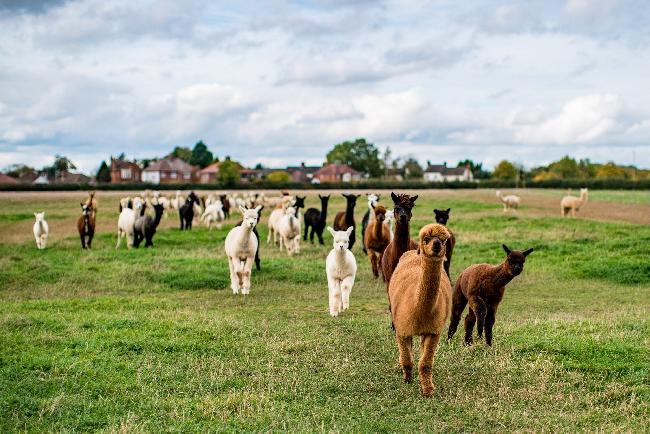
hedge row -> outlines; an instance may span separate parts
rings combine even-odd
[[[146,189],[159,190],[234,190],[267,189],[275,190],[282,189],[312,190],[329,189],[466,189],[489,188],[517,188],[514,181],[485,180],[480,182],[454,182],[390,181],[368,180],[354,183],[333,183],[311,184],[289,182],[282,183],[257,182],[249,184],[226,185],[218,184],[157,184],[143,183],[121,184],[10,184],[0,185],[0,191],[63,191],[86,190],[142,190]],[[574,189],[585,187],[592,189],[636,190],[650,190],[650,179],[631,181],[633,180],[595,179],[582,180],[576,179],[567,179],[563,180],[550,180],[526,183],[525,188],[537,188]]]

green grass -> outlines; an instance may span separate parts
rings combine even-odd
[[[453,207],[451,224],[459,239],[452,265],[452,278],[470,263],[501,261],[503,241],[513,248],[535,247],[522,275],[510,283],[496,319],[494,348],[462,346],[459,334],[452,343],[441,342],[434,368],[435,395],[423,400],[416,384],[403,385],[397,362],[397,350],[386,307],[385,285],[372,280],[367,260],[354,248],[360,268],[348,311],[335,319],[328,317],[324,259],[329,247],[304,245],[300,256],[291,258],[262,245],[262,272],[254,272],[250,297],[232,295],[222,246],[227,230],[159,231],[153,249],[115,251],[113,233],[99,233],[93,251],[81,251],[76,236],[52,242],[45,251],[37,251],[32,240],[21,245],[0,243],[0,431],[281,431],[447,431],[646,432],[650,398],[650,317],[648,313],[650,289],[650,227],[553,218],[503,217],[498,207],[488,216],[483,204],[465,201],[460,197],[440,204],[428,193],[418,200],[412,232],[431,220],[433,207]],[[29,214],[29,205],[12,204],[11,212]],[[103,212],[99,217],[114,219],[115,212]],[[342,209],[342,200],[335,199],[334,209]],[[266,237],[266,213],[261,230]],[[318,203],[310,197],[308,207]]]

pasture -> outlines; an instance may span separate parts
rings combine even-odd
[[[452,432],[554,431],[646,432],[650,408],[650,194],[646,192],[593,192],[576,220],[559,218],[561,191],[522,191],[522,205],[516,215],[505,215],[492,190],[416,191],[420,195],[413,213],[411,236],[433,219],[433,208],[452,208],[449,226],[458,237],[451,269],[452,281],[470,263],[503,261],[502,242],[515,249],[535,248],[521,275],[509,283],[498,313],[492,349],[479,340],[473,347],[462,346],[462,331],[449,343],[441,341],[433,368],[434,396],[427,400],[420,395],[417,383],[403,384],[394,336],[390,328],[385,284],[374,279],[358,240],[353,249],[359,267],[349,309],[337,318],[328,316],[324,259],[331,247],[331,235],[325,234],[326,246],[301,242],[301,253],[291,258],[266,244],[268,208],[258,226],[262,239],[262,272],[253,271],[250,297],[231,294],[223,241],[237,214],[220,230],[209,231],[196,223],[192,232],[180,232],[176,215],[163,220],[151,249],[115,250],[118,197],[126,193],[98,192],[97,232],[92,251],[82,251],[75,225],[85,193],[0,193],[0,431],[104,431],[108,432],[173,431],[344,431],[349,432],[439,431]],[[34,211],[44,211],[51,230],[47,250],[37,251],[31,231]],[[332,192],[328,221],[346,205],[338,192]],[[367,207],[362,197],[355,208],[358,226]],[[320,207],[316,192],[308,192],[306,207]],[[383,192],[381,203],[391,206],[388,192]]]

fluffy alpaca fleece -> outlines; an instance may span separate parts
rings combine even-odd
[[[95,231],[95,213],[91,205],[88,204],[92,202],[81,202],[80,207],[81,205],[82,212],[77,221],[78,232],[80,236],[81,244],[83,249],[91,249],[92,242]]]
[[[349,245],[350,251],[353,247],[356,239],[356,224],[354,220],[354,210],[357,198],[361,195],[349,194],[342,194],[342,196],[346,198],[346,211],[337,213],[334,220],[334,229],[338,231],[344,231],[351,227],[353,228],[349,238]]]
[[[445,272],[446,272],[448,277],[450,277],[450,268],[453,251],[456,241],[454,233],[448,228],[447,228],[450,234],[445,247],[446,255],[446,259],[444,265]],[[440,224],[444,225],[446,228],[449,217],[451,209],[449,208],[445,210],[434,209],[435,221]]]
[[[33,227],[33,233],[35,238],[36,244],[38,249],[46,249],[47,240],[49,233],[49,227],[45,219],[45,212],[34,212],[35,220]]]
[[[368,203],[368,209],[364,215],[362,219],[362,248],[364,253],[367,254],[367,248],[365,244],[365,235],[368,225],[370,221],[371,217],[374,217],[374,210],[373,212],[374,207],[378,205],[378,202],[380,198],[380,194],[368,193],[366,195]]]
[[[278,244],[279,240],[279,224],[284,215],[284,208],[276,208],[270,213],[267,225],[268,226],[267,243],[268,245],[272,241],[274,246]]]
[[[580,197],[577,197],[568,195],[562,198],[561,203],[561,213],[562,217],[568,216],[570,211],[571,217],[575,217],[578,210],[587,202],[588,198],[588,188],[580,188]]]
[[[127,238],[127,248],[132,248],[134,243],[134,225],[136,217],[136,213],[132,208],[128,207],[123,207],[120,203],[120,214],[118,218],[118,224],[117,239],[116,250],[120,246],[122,238],[125,237]]]
[[[394,213],[396,226],[395,229],[395,235],[393,239],[386,248],[383,255],[381,265],[383,278],[385,282],[389,283],[394,270],[403,254],[407,251],[417,249],[418,244],[410,238],[410,220],[412,216],[412,210],[418,197],[417,195],[412,197],[406,194],[397,195],[391,192],[391,197],[394,203]]]
[[[228,234],[225,241],[225,251],[228,258],[230,272],[231,286],[233,294],[237,294],[241,291],[245,296],[249,294],[251,285],[250,280],[253,262],[258,245],[258,241],[253,232],[258,220],[258,213],[261,209],[261,205],[253,209],[248,209],[241,207],[239,209],[243,216],[243,221],[241,225],[233,227]]]
[[[225,219],[222,202],[219,199],[207,205],[200,218],[206,225],[208,229],[211,229],[214,224],[218,230],[222,228],[222,223]]]
[[[384,224],[386,212],[386,208],[381,205],[374,206],[374,216],[368,225],[363,243],[367,250],[367,254],[370,262],[372,271],[375,278],[379,277],[379,268],[380,268],[384,251],[390,242],[390,229]]]
[[[329,311],[331,316],[336,317],[340,313],[349,308],[349,299],[354,283],[357,267],[355,258],[352,252],[348,249],[349,241],[349,237],[353,229],[351,226],[345,231],[334,231],[334,229],[328,226],[327,230],[333,237],[333,248],[328,255],[326,261],[326,270],[328,282],[329,296]]]
[[[255,255],[255,260],[256,268],[259,272],[261,269],[261,259],[259,254],[260,246],[260,240],[259,233],[257,230],[257,223],[253,230],[254,235],[257,241],[257,247]],[[258,209],[258,224],[261,217],[261,213],[264,208],[264,205],[259,205],[254,209]],[[238,226],[242,224],[244,220],[240,220],[233,226]]]
[[[445,256],[445,244],[450,235],[446,228],[439,224],[431,224],[422,228],[419,234],[419,246],[417,251],[408,251],[402,257],[392,276],[389,287],[392,319],[395,330],[405,382],[410,382],[412,375],[412,342],[414,336],[421,336],[421,355],[418,369],[421,391],[424,396],[431,396],[433,392],[432,373],[433,361],[442,330],[450,314],[451,302],[451,285],[448,277],[442,268]]]
[[[503,204],[504,208],[504,212],[511,210],[516,211],[520,203],[520,197],[516,195],[511,195],[503,196],[500,190],[497,190],[496,193],[497,198],[499,198]]]
[[[469,311],[465,319],[465,336],[464,343],[471,346],[474,323],[478,320],[477,333],[480,339],[485,327],[485,336],[488,347],[492,345],[492,333],[498,306],[504,295],[505,287],[511,280],[522,272],[526,257],[534,250],[531,248],[524,251],[511,251],[504,243],[503,248],[507,255],[506,261],[496,266],[488,264],[475,264],[465,269],[458,278],[456,284],[453,296],[453,304],[451,321],[448,332],[448,340],[451,340],[456,331],[463,311],[466,305],[469,304]]]
[[[280,250],[285,246],[290,257],[294,253],[299,253],[300,249],[300,237],[301,231],[300,220],[296,215],[296,208],[289,206],[284,210],[284,214],[277,226],[277,231],[280,236]]]

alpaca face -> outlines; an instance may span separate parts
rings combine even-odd
[[[387,210],[385,216],[385,221],[383,221],[387,224],[390,224],[394,219],[394,211],[392,210]]]
[[[253,228],[256,226],[258,219],[258,213],[261,209],[261,205],[253,209],[247,209],[240,206],[240,211],[242,212],[243,218],[242,226],[245,227]]]
[[[333,246],[334,250],[338,251],[343,252],[348,249],[349,243],[349,237],[351,233],[353,228],[349,227],[346,231],[336,231],[332,228],[328,226],[327,228],[328,232],[332,235],[334,239],[333,242]]]
[[[285,209],[285,215],[289,215],[290,216],[295,217],[296,213],[296,209],[297,208],[290,206]]]
[[[508,269],[513,276],[518,276],[523,271],[524,265],[526,258],[529,254],[533,252],[533,248],[528,249],[524,251],[511,250],[504,244],[502,246],[507,255],[506,262]]]
[[[376,220],[383,223],[386,217],[386,209],[385,207],[381,205],[377,205],[374,209],[375,216]]]
[[[91,206],[86,204],[82,202],[80,205],[81,205],[82,213],[84,216],[88,216],[91,212],[92,208]]]
[[[36,222],[43,221],[44,219],[45,212],[35,212],[34,214]]]
[[[445,210],[434,209],[435,219],[436,222],[443,225],[446,225],[448,221],[450,212],[450,208],[449,208]]]
[[[354,207],[356,204],[356,202],[357,198],[361,195],[347,194],[342,194],[342,196],[346,198],[347,203],[347,207],[350,208]]]
[[[198,198],[193,191],[188,196],[186,200],[186,203],[191,205],[193,203],[199,204],[200,202]]]
[[[418,195],[411,197],[405,194],[396,195],[393,193],[391,193],[391,197],[393,201],[395,206],[394,211],[394,216],[396,220],[400,223],[405,224],[411,219],[412,213],[412,209],[415,205],[415,201],[418,199]]]
[[[377,194],[369,193],[371,194],[366,194],[368,201],[369,206],[373,208],[377,205],[380,198],[380,195],[375,195]]]
[[[320,194],[318,195],[321,201],[321,205],[324,206],[324,205],[329,204],[328,203],[330,196],[331,195],[321,196]]]
[[[305,204],[304,201],[305,203],[306,196],[301,197],[297,196],[294,202],[293,207],[297,209],[304,208]]]
[[[442,259],[445,257],[445,243],[450,236],[448,231],[442,224],[430,224],[421,229],[419,236],[420,243],[419,244],[419,251],[427,257]]]

